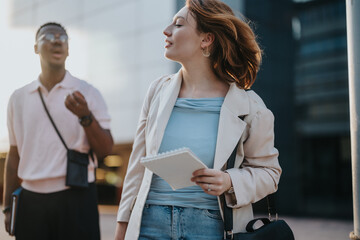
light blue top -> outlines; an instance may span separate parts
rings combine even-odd
[[[164,134],[160,148],[159,153],[184,147],[188,147],[203,162],[210,168],[213,168],[216,145],[220,110],[224,100],[223,96],[216,98],[202,98],[198,99],[184,98],[178,98],[176,102],[166,128]],[[217,197],[207,194],[198,186],[194,186],[180,189],[173,191],[169,185],[160,177],[154,174],[146,203],[157,205],[168,205],[215,210],[219,210]]]

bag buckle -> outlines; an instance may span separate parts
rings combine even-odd
[[[272,216],[270,212],[269,213],[268,219],[271,221],[272,221]],[[278,219],[278,213],[275,213],[275,221],[279,220]]]
[[[226,239],[233,239],[233,230],[229,230],[231,231],[226,231]]]

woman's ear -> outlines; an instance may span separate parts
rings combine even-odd
[[[34,45],[34,51],[37,55],[39,53],[38,50],[38,45],[36,42]]]
[[[210,47],[210,46],[214,41],[215,37],[213,33],[203,33],[202,41],[201,44],[201,48],[203,49],[209,47]]]

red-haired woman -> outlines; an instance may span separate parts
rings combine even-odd
[[[244,91],[250,88],[254,81],[261,62],[261,51],[257,43],[253,32],[247,23],[234,16],[230,7],[218,0],[187,0],[185,6],[174,16],[173,21],[164,31],[166,37],[165,56],[169,59],[179,63],[183,66],[178,73],[160,78],[152,83],[145,99],[124,184],[117,220],[116,239],[197,239],[223,239],[224,233],[221,209],[223,202],[233,209],[234,232],[244,231],[247,222],[253,217],[251,204],[276,191],[281,172],[278,160],[278,151],[274,147],[273,114],[266,107],[259,96],[252,91]],[[139,163],[141,157],[176,149],[188,146],[209,168],[195,171],[191,180],[197,185],[173,191],[166,182]],[[226,170],[226,162],[237,145],[235,168]]]

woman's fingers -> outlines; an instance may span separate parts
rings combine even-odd
[[[218,196],[220,195],[229,188],[231,187],[231,181],[229,176],[228,173],[219,170],[209,169],[201,169],[199,170],[198,170],[193,173],[193,177],[191,180],[201,187],[204,191],[205,192],[211,195],[215,195]]]
[[[216,173],[220,171],[218,170],[212,169],[202,168],[204,169],[200,169],[193,172],[193,176],[212,176],[216,174]]]
[[[212,195],[216,196],[221,195],[220,188],[219,186],[214,184],[208,183],[199,183],[198,185],[202,188],[204,192],[210,195]]]
[[[213,183],[217,180],[213,178],[215,177],[202,176],[198,176],[200,177],[194,177],[191,179],[193,182],[206,183]]]
[[[211,169],[202,169],[198,170],[193,173],[193,177],[190,179],[195,182],[214,183],[218,182],[220,180],[221,182],[221,177],[222,171]]]

